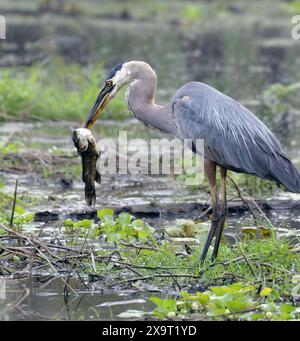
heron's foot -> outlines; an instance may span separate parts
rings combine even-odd
[[[212,240],[216,233],[218,229],[220,224],[220,220],[219,216],[214,216],[212,220],[211,225],[208,236],[206,241],[201,255],[198,263],[200,266],[203,265],[203,264],[205,260],[210,246],[212,242]]]
[[[222,209],[219,224],[219,225],[216,231],[216,235],[214,247],[212,254],[211,260],[214,261],[217,257],[219,249],[220,244],[222,237],[223,232],[227,214],[227,207],[223,208]]]

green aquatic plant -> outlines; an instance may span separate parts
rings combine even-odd
[[[180,296],[177,300],[168,298],[164,299],[156,297],[149,298],[156,306],[151,315],[159,318],[178,319],[182,318],[187,319],[201,315],[207,318],[222,320],[295,320],[300,317],[300,311],[290,304],[275,303],[272,299],[268,298],[271,292],[271,288],[264,288],[259,291],[257,287],[252,285],[248,286],[238,282],[227,286],[220,286],[212,287],[204,292],[189,293],[185,291],[181,292]]]
[[[14,206],[14,211],[12,225],[11,227],[11,220],[13,205],[13,197],[12,197],[0,192],[0,199],[2,202],[0,205],[0,209],[4,209],[0,214],[0,223],[7,227],[10,227],[16,231],[21,232],[24,224],[31,224],[34,220],[35,216],[35,212],[29,211],[18,205]],[[0,230],[0,234],[7,232],[2,227]]]
[[[285,10],[286,11],[292,14],[296,14],[295,15],[300,13],[300,2],[297,0],[288,1],[284,3],[283,7]]]
[[[101,221],[100,226],[107,239],[111,242],[116,242],[121,240],[136,241],[149,241],[155,245],[156,245],[156,241],[154,237],[154,229],[142,220],[140,219],[136,219],[131,215],[127,213],[122,213],[115,218],[113,210],[107,209],[97,210],[97,214]]]
[[[65,219],[63,223],[63,227],[66,233],[71,234],[78,233],[78,236],[83,237],[86,235],[88,229],[89,231],[90,229],[89,236],[87,237],[91,238],[96,236],[100,234],[100,231],[94,223],[93,220],[85,219],[77,221],[75,221],[71,219]]]
[[[17,143],[6,143],[0,142],[0,159],[4,157],[6,155],[4,154],[13,153],[18,153],[20,149],[20,145]]]
[[[115,217],[113,210],[107,209],[102,209],[97,211],[97,215],[100,220],[101,221],[96,223],[92,220],[87,219],[76,221],[69,219],[64,220],[63,225],[64,230],[69,234],[77,233],[81,237],[94,238],[101,235],[105,237],[109,243],[113,243],[123,241],[137,242],[135,241],[149,242],[156,245],[156,241],[154,235],[154,229],[150,227],[147,223],[140,219],[136,219],[131,215],[127,213],[122,213]],[[88,235],[86,235],[88,229]]]
[[[60,239],[65,238],[65,243],[73,253],[79,246],[82,253],[76,262],[76,268],[79,274],[91,276],[99,276],[111,286],[132,284],[140,287],[145,279],[150,287],[174,291],[179,297],[159,297],[150,299],[157,306],[153,313],[156,318],[179,319],[200,318],[204,319],[237,320],[291,320],[299,318],[299,309],[291,304],[293,289],[298,283],[294,280],[300,268],[300,263],[296,247],[290,245],[284,240],[277,240],[274,235],[267,239],[245,239],[233,245],[222,244],[218,259],[213,264],[208,258],[199,270],[198,262],[202,246],[198,245],[188,253],[178,252],[173,238],[164,239],[160,234],[155,234],[153,229],[145,222],[127,213],[115,214],[111,209],[102,209],[97,212],[98,219],[85,219],[78,222],[67,218],[63,223]],[[17,205],[15,211],[15,219],[13,228],[20,232],[24,226],[32,221],[34,215]],[[177,221],[179,228],[175,235],[198,238],[197,227],[187,220]],[[1,213],[1,225],[8,227],[10,214],[8,210],[6,215]],[[109,247],[89,247],[96,241]],[[10,267],[17,262],[18,254],[9,261]],[[63,247],[58,256],[65,260]],[[0,233],[8,233],[4,228]]]
[[[199,5],[189,4],[184,7],[182,11],[182,17],[186,20],[190,22],[195,22],[199,20],[202,16],[202,9]]]
[[[153,311],[153,315],[159,318],[174,317],[178,311],[177,307],[177,303],[175,299],[162,299],[158,297],[151,297],[150,300],[151,301],[156,305],[156,309]]]
[[[28,211],[23,208],[19,206],[16,206],[15,208],[14,215],[14,219],[13,221],[15,225],[22,225],[26,223],[32,223],[34,219],[36,213]]]

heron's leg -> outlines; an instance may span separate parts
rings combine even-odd
[[[216,170],[217,166],[216,163],[215,163],[211,161],[205,160],[205,164],[204,166],[205,172],[208,178],[211,189],[211,197],[212,213],[212,217],[210,230],[203,250],[200,258],[200,262],[201,264],[204,260],[207,254],[209,247],[216,232],[216,230],[219,224],[220,218],[220,217],[217,188],[216,185]]]
[[[224,226],[227,214],[227,208],[226,187],[226,180],[227,170],[223,168],[220,168],[221,178],[221,206],[220,219],[220,223],[218,228],[216,232],[216,238],[212,255],[212,260],[214,260],[217,256],[220,243]]]

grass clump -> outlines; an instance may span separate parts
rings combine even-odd
[[[199,5],[189,4],[184,7],[182,11],[182,15],[183,19],[189,22],[195,22],[199,20],[202,16],[203,15],[203,11],[201,7]]]
[[[189,248],[188,252],[183,252],[186,238],[173,238],[165,239],[161,231],[156,231],[145,222],[127,213],[115,214],[112,210],[102,209],[97,212],[98,218],[75,221],[68,219],[64,221],[62,230],[56,238],[60,238],[59,243],[48,243],[42,249],[56,266],[69,264],[71,269],[76,268],[77,275],[100,279],[107,288],[126,289],[136,287],[144,290],[148,286],[164,293],[173,292],[173,297],[162,295],[150,299],[157,306],[152,315],[156,318],[181,319],[194,319],[286,320],[299,318],[299,310],[294,306],[295,289],[300,268],[299,247],[291,246],[285,239],[277,240],[272,233],[269,239],[245,239],[237,241],[235,245],[227,245],[222,243],[218,258],[214,263],[210,261],[210,254],[202,266],[198,263],[202,246],[197,243]],[[25,241],[24,248],[17,248],[24,260],[24,268],[30,258],[35,259],[33,266],[40,266],[41,260],[35,252],[28,254],[28,245],[43,243],[31,236],[18,236]],[[21,231],[24,224],[32,221],[34,215],[17,206],[13,229]],[[8,216],[3,216],[0,225],[6,232],[14,233],[8,229]],[[13,258],[8,258],[2,263],[5,268],[14,268]],[[16,249],[10,249],[3,240],[3,248],[7,249],[9,255],[14,255]],[[180,240],[183,245],[177,245]]]
[[[179,288],[187,290],[196,290],[200,288],[206,290],[213,286],[229,286],[239,281],[244,287],[253,286],[259,291],[263,288],[270,288],[267,295],[273,302],[289,302],[292,298],[291,294],[295,285],[294,278],[300,269],[300,263],[298,255],[286,240],[277,240],[273,234],[267,239],[250,239],[246,238],[235,245],[222,244],[217,261],[213,263],[208,259],[203,266],[199,268],[198,262],[201,250],[201,246],[192,247],[189,255],[178,251],[178,243],[158,238],[146,224],[124,212],[115,218],[111,210],[101,210],[99,215],[101,222],[98,226],[100,233],[105,236],[107,244],[115,245],[120,260],[134,269],[138,269],[139,275],[148,278],[154,285],[175,290]],[[98,266],[99,274],[112,276],[111,268],[116,269],[115,264],[99,261]],[[98,253],[99,257],[105,257],[111,254],[111,249],[103,248]],[[124,280],[124,276],[115,271],[115,284],[120,280]],[[171,279],[176,276],[176,283]],[[124,241],[131,243],[124,245]],[[140,226],[136,229],[136,224]]]
[[[170,297],[154,297],[150,299],[156,306],[152,313],[154,317],[162,319],[206,319],[229,320],[292,320],[299,319],[300,310],[294,305],[293,291],[296,285],[295,279],[300,268],[299,256],[294,252],[286,241],[272,238],[257,240],[246,240],[234,246],[222,245],[217,262],[212,263],[208,260],[199,272],[199,278],[195,281],[190,281],[190,285],[181,291],[178,298]],[[186,264],[181,264],[174,258],[168,256],[168,261],[160,264],[172,266],[178,269],[182,266],[186,269],[196,269],[199,251],[192,254]],[[150,259],[153,267],[155,255]],[[171,265],[170,260],[175,262]]]

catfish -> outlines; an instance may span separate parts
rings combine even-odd
[[[96,200],[95,182],[101,183],[101,175],[97,171],[96,164],[98,159],[100,155],[96,149],[96,142],[89,129],[83,128],[78,128],[73,131],[72,137],[73,141],[78,153],[82,159],[82,180],[85,184],[85,199],[88,206],[95,206]]]

